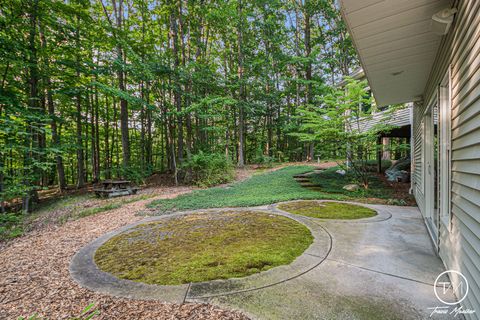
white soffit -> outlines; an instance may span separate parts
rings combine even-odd
[[[452,0],[340,0],[342,14],[352,37],[368,80],[378,105],[386,105],[413,101],[423,94],[442,36],[435,35],[430,29],[432,15],[444,8],[451,8]]]

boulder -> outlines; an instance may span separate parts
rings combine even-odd
[[[409,181],[409,174],[411,162],[409,158],[405,159],[402,159],[397,162],[391,167],[385,171],[386,176],[388,181],[392,181],[407,182]]]
[[[360,186],[356,184],[350,184],[346,185],[342,188],[348,191],[356,191],[360,189]]]

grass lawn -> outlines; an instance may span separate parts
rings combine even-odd
[[[290,263],[313,243],[313,237],[307,227],[289,218],[262,212],[240,211],[228,211],[220,213],[202,213],[178,217],[140,225],[109,240],[95,252],[95,261],[101,270],[111,273],[120,278],[151,284],[175,285],[187,283],[246,276],[278,266]]]
[[[284,203],[279,205],[278,208],[284,211],[291,213],[315,218],[326,219],[356,219],[372,217],[377,214],[374,210],[362,206],[345,203],[309,201],[296,201],[294,202]]]
[[[326,199],[335,200],[351,200],[355,201],[405,205],[404,199],[410,195],[394,193],[394,189],[376,176],[372,175],[370,186],[367,190],[361,188],[357,191],[346,191],[342,187],[355,181],[353,175],[348,173],[344,176],[335,173],[338,167],[331,168],[310,176],[311,182],[319,186],[321,190],[312,190],[302,187],[292,176],[314,170],[312,166],[289,166],[275,171],[253,176],[246,180],[235,183],[227,187],[217,187],[199,190],[171,199],[164,199],[153,201],[149,206],[158,209],[158,215],[166,212],[210,208],[257,206],[292,200],[302,200]]]

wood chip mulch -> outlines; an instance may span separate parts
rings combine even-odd
[[[93,319],[249,319],[239,311],[229,311],[207,304],[172,304],[153,301],[129,300],[96,293],[80,287],[71,279],[68,269],[71,258],[80,248],[102,235],[143,218],[134,214],[144,209],[146,204],[156,198],[152,198],[124,205],[120,208],[66,223],[59,226],[53,225],[31,233],[12,242],[0,249],[0,319],[16,319],[20,316],[26,317],[36,313],[40,316],[50,319],[66,319],[79,315],[86,306],[93,302],[101,314]],[[165,187],[158,189],[159,198],[171,198],[191,190],[187,187]]]

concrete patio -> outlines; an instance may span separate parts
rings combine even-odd
[[[325,260],[317,267],[295,279],[260,290],[196,300],[242,310],[254,318],[265,319],[428,319],[433,310],[427,309],[442,305],[434,295],[433,284],[437,276],[444,270],[444,266],[436,255],[419,210],[414,207],[403,207],[370,205],[381,212],[391,213],[391,217],[387,219],[372,218],[358,221],[335,221],[321,220],[321,224],[332,237],[332,248]],[[432,318],[445,319],[454,318],[447,315],[433,315]]]
[[[92,258],[96,248],[115,234],[128,230],[130,225],[100,238],[78,252],[72,261],[70,271],[75,280],[83,286],[96,291],[116,296],[138,299],[152,299],[178,303],[189,302],[206,302],[243,311],[251,317],[261,319],[429,319],[432,312],[431,308],[443,305],[435,296],[433,285],[437,276],[444,271],[444,266],[436,255],[418,208],[375,205],[366,205],[379,213],[376,217],[356,220],[320,220],[297,215],[292,215],[278,209],[276,204],[248,209],[266,211],[291,217],[309,227],[316,239],[309,249],[290,265],[278,267],[249,277],[177,286],[163,286],[149,285],[118,279],[97,269]],[[453,315],[435,315],[431,318],[438,319],[454,319]],[[147,218],[141,222],[157,220],[165,217]],[[195,214],[191,212],[178,214]]]

